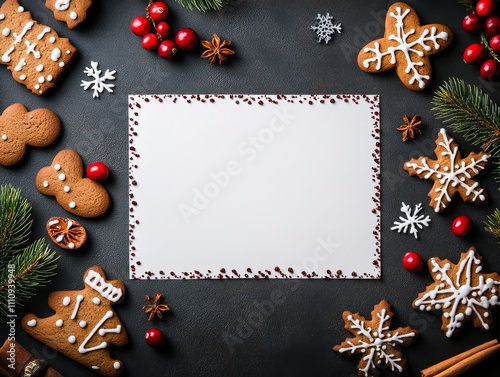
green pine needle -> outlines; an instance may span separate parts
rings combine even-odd
[[[495,237],[499,239],[499,244],[500,242],[500,209],[495,209],[495,211],[489,216],[485,222],[485,230],[491,234]]]
[[[472,0],[458,0],[459,3],[465,7],[468,12],[474,12],[475,10],[475,2]]]
[[[50,278],[55,275],[57,266],[56,262],[59,256],[46,245],[44,239],[39,239],[12,258],[9,262],[2,266],[0,273],[0,308],[1,318],[6,319],[8,314],[14,314],[17,308],[21,307],[31,298],[35,295],[38,288],[45,286],[50,282]]]
[[[31,205],[26,199],[21,196],[21,191],[9,185],[0,185],[0,262],[4,262],[9,259],[18,252],[23,249],[26,245],[29,239],[32,224],[31,215]]]
[[[434,106],[432,110],[435,114],[436,118],[440,119],[447,123],[452,130],[461,133],[466,140],[479,147],[490,154],[498,160],[500,157],[500,114],[498,105],[490,99],[488,95],[475,86],[466,84],[464,81],[456,78],[450,78],[448,81],[441,85],[434,95],[432,102]]]
[[[204,12],[212,10],[219,10],[223,7],[228,4],[229,0],[176,0],[180,5],[191,10],[196,9],[199,11]]]

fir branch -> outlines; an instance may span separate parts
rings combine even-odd
[[[498,242],[500,243],[500,209],[496,208],[494,211],[487,219],[485,222],[485,230],[492,235],[497,238],[498,238]]]
[[[2,320],[6,320],[8,314],[12,312],[13,304],[17,308],[21,307],[31,298],[35,295],[38,288],[45,286],[50,282],[50,278],[56,274],[57,263],[56,262],[59,257],[56,253],[49,248],[43,239],[39,239],[12,258],[0,271],[0,312]]]
[[[204,12],[212,10],[219,10],[228,4],[229,0],[176,0],[180,5],[191,10],[195,9],[199,11]]]
[[[479,147],[490,154],[497,159],[500,157],[500,114],[498,105],[490,99],[488,95],[475,86],[471,85],[466,85],[464,81],[456,78],[449,78],[448,81],[441,85],[435,93],[432,102],[434,106],[431,110],[435,113],[435,117],[449,123],[449,127],[454,131],[461,133],[466,140]]]
[[[474,12],[475,10],[475,2],[472,0],[458,0],[459,3],[465,7],[468,12]]]
[[[4,262],[9,259],[18,252],[24,248],[28,241],[32,224],[31,213],[32,206],[26,199],[21,196],[21,191],[12,187],[11,185],[2,185],[0,188],[0,262]]]
[[[500,62],[500,58],[493,50],[490,46],[488,41],[486,37],[482,32],[480,35],[481,42],[485,48],[489,56],[493,59],[498,62]]]

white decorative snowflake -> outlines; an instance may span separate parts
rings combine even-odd
[[[336,32],[340,34],[341,32],[341,26],[340,22],[334,25],[332,22],[333,18],[328,12],[325,16],[318,14],[316,18],[317,22],[315,26],[311,26],[311,30],[315,31],[317,36],[316,40],[319,44],[324,40],[326,44],[331,40],[331,36]]]
[[[106,90],[110,93],[113,93],[114,84],[105,83],[108,80],[115,80],[116,70],[110,71],[108,68],[105,73],[101,76],[102,71],[98,69],[98,62],[91,61],[91,68],[86,67],[84,72],[88,77],[92,77],[94,79],[89,81],[82,80],[81,85],[85,91],[90,88],[93,89],[93,98],[99,97],[99,94]]]
[[[403,201],[402,205],[401,210],[407,217],[405,218],[401,216],[399,218],[402,222],[395,221],[394,226],[389,229],[393,230],[397,230],[399,234],[400,232],[407,233],[409,228],[409,233],[414,235],[417,240],[418,236],[418,229],[423,229],[424,226],[428,227],[431,220],[429,216],[419,215],[419,214],[422,209],[422,204],[420,203],[416,205],[413,214],[410,205],[406,205]]]
[[[442,320],[443,324],[442,328],[448,338],[461,328],[465,320],[473,320],[474,326],[489,330],[492,321],[491,308],[499,304],[500,276],[496,273],[482,274],[481,258],[476,252],[475,248],[471,247],[466,253],[462,253],[458,264],[453,264],[447,260],[436,258],[430,259],[431,267],[430,272],[435,282],[426,287],[426,292],[421,293],[413,303],[413,307],[422,311],[443,310]]]
[[[397,61],[396,54],[404,56],[406,60],[405,74],[413,74],[408,84],[412,85],[416,81],[422,90],[426,85],[425,80],[430,80],[430,76],[419,74],[419,67],[424,66],[425,53],[413,47],[419,46],[428,54],[432,53],[433,49],[437,50],[441,47],[437,40],[440,39],[445,41],[448,40],[448,33],[442,31],[437,33],[437,27],[424,28],[418,37],[414,36],[416,31],[415,28],[409,28],[406,32],[404,21],[405,18],[411,11],[408,7],[403,13],[401,7],[396,7],[396,12],[390,12],[389,16],[394,19],[393,23],[396,28],[396,35],[390,34],[386,40],[397,42],[388,47],[386,52],[380,50],[381,44],[376,41],[373,48],[365,48],[364,52],[373,52],[376,56],[363,60],[364,68],[368,68],[372,62],[376,62],[376,69],[380,70],[382,66],[382,61],[385,56],[389,55],[391,64],[396,64]],[[412,57],[417,59],[413,62]],[[431,41],[431,46],[427,45]]]

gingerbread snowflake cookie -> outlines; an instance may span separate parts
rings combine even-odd
[[[428,56],[443,50],[451,44],[453,35],[449,28],[440,24],[421,25],[417,13],[408,5],[401,2],[396,2],[388,9],[385,24],[385,32],[384,37],[368,43],[358,54],[358,65],[364,72],[377,73],[395,69],[402,83],[411,90],[420,91],[426,88],[431,79],[432,68]]]
[[[428,196],[431,200],[429,205],[434,208],[435,212],[441,212],[447,207],[455,193],[459,194],[463,201],[475,203],[484,203],[487,198],[487,194],[473,178],[488,165],[491,156],[483,152],[477,153],[472,152],[467,157],[462,158],[457,144],[452,137],[449,136],[445,129],[440,129],[436,143],[436,147],[434,151],[436,156],[435,160],[424,157],[420,157],[417,159],[412,159],[403,165],[403,169],[407,171],[410,175],[414,175],[422,179],[430,180],[434,182],[432,188],[429,192]]]
[[[23,8],[16,0],[7,0],[0,6],[0,64],[6,65],[11,72],[14,79],[37,95],[42,95],[54,86],[56,82],[75,55],[77,50],[66,38],[62,38],[52,29],[33,20],[30,13]]]
[[[68,28],[72,29],[76,27],[86,19],[87,13],[92,4],[92,0],[46,0],[45,6],[53,12],[55,17],[58,21],[62,21],[66,23]]]
[[[51,317],[40,318],[33,314],[28,314],[22,318],[22,327],[27,333],[45,344],[104,376],[118,376],[123,372],[124,366],[120,360],[113,359],[110,355],[109,345],[123,346],[128,342],[128,336],[121,321],[113,309],[113,305],[120,303],[124,299],[125,287],[121,281],[116,280],[108,281],[102,269],[95,265],[86,271],[84,275],[84,289],[76,291],[59,291],[51,293],[48,298],[49,306],[56,312]]]
[[[21,161],[27,149],[27,146],[44,147],[50,145],[56,140],[60,133],[61,127],[61,122],[57,115],[49,109],[37,109],[29,112],[24,105],[17,103],[8,107],[0,116],[0,165],[9,166],[16,164]]]
[[[108,193],[104,187],[99,183],[83,177],[84,168],[82,160],[78,153],[72,150],[67,149],[59,152],[54,158],[51,165],[43,168],[39,171],[36,177],[36,188],[44,195],[54,196],[61,207],[69,212],[82,217],[97,217],[103,215],[108,209],[110,205],[110,198]]]
[[[418,331],[409,327],[390,329],[393,313],[390,308],[390,304],[383,299],[379,304],[375,305],[371,315],[371,320],[366,319],[358,313],[353,313],[349,311],[345,311],[342,316],[345,323],[345,329],[352,333],[354,336],[333,347],[333,350],[348,357],[358,354],[362,355],[361,359],[358,365],[358,376],[363,377],[375,376],[377,372],[377,368],[384,366],[395,372],[400,373],[406,371],[406,360],[402,357],[402,353],[398,349],[399,345],[409,345],[418,334]]]
[[[412,305],[416,309],[423,311],[442,310],[442,327],[441,328],[449,338],[461,329],[465,321],[471,320],[475,327],[489,330],[493,320],[491,313],[491,308],[499,304],[500,275],[496,273],[482,273],[481,257],[473,246],[468,251],[462,254],[458,263],[454,264],[448,260],[442,260],[436,257],[428,260],[428,267],[434,282],[427,286],[425,291],[419,294]]]

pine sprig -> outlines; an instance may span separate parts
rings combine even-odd
[[[465,7],[468,12],[474,12],[475,10],[475,2],[472,0],[458,0],[459,3]]]
[[[56,262],[59,257],[56,253],[49,248],[43,239],[39,239],[11,259],[2,269],[0,273],[0,313],[4,319],[8,313],[8,298],[13,298],[16,308],[22,307],[28,300],[36,294],[37,289],[48,284],[51,278],[55,275],[57,266]]]
[[[462,134],[466,140],[479,147],[490,154],[498,160],[500,156],[500,114],[498,105],[485,93],[475,86],[466,84],[464,81],[456,78],[449,78],[448,81],[441,85],[434,95],[432,102],[434,106],[432,110],[437,118],[449,123],[449,127],[454,131]]]
[[[0,261],[4,261],[11,258],[17,252],[23,248],[27,243],[29,239],[32,222],[30,213],[32,208],[30,203],[26,199],[21,196],[21,191],[9,185],[5,186],[0,186]]]
[[[180,5],[190,10],[195,9],[199,11],[204,12],[212,10],[219,10],[228,4],[229,0],[176,0]]]
[[[500,209],[497,208],[487,219],[485,222],[485,230],[492,235],[497,238],[500,244]]]

